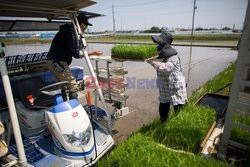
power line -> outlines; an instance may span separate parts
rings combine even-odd
[[[140,3],[125,5],[117,5],[114,7],[121,7],[119,8],[126,7],[139,6],[153,4],[154,3],[158,3],[166,1],[165,2],[168,0],[158,0],[156,1],[152,1],[144,3]],[[92,12],[98,12],[111,9],[112,7],[113,6],[109,7],[108,7],[94,11]]]
[[[215,11],[219,11],[223,12],[221,11],[234,10],[240,10],[245,9],[246,11],[246,8],[230,8],[226,9],[214,9],[208,10],[210,9],[206,10],[202,10],[197,12],[207,12]]]
[[[107,10],[113,8],[111,7],[106,7],[108,8],[105,8],[98,10],[92,12],[97,12]]]
[[[159,13],[151,13],[147,12],[146,14],[140,13],[139,15],[138,13],[134,14],[130,12],[129,13],[128,15],[127,13],[129,12],[126,12],[126,14],[125,15],[121,13],[125,13],[125,12],[119,12],[118,15],[127,16],[132,16],[130,15],[137,16],[145,16],[160,15],[178,14],[190,13],[192,11],[180,11],[182,12],[175,11],[177,12],[173,12]],[[220,8],[222,9],[213,9],[209,10],[211,9],[205,10],[197,10],[198,13],[217,11],[224,12],[222,11],[235,10],[240,10],[244,9],[243,10],[247,8],[232,8],[224,9]],[[113,8],[111,7],[109,8],[107,9],[109,9]],[[107,14],[111,14],[113,13],[109,13]]]
[[[194,0],[193,9],[192,23],[191,38],[190,49],[189,64],[188,73],[187,84],[189,84],[190,77],[191,71],[191,64],[192,50],[193,35],[194,28],[195,16],[195,11],[197,8],[196,4],[196,0]]]
[[[164,2],[168,1],[166,0],[156,0],[158,1],[153,1],[141,3],[138,3],[126,5],[116,5],[116,7],[120,7],[121,8],[122,7],[126,7],[139,6],[147,5],[152,4]]]
[[[126,14],[122,14],[122,12],[121,12],[117,15],[128,16],[147,16],[160,15],[164,15],[179,14],[190,13],[191,15],[191,11],[184,11],[180,12],[174,12],[160,13],[152,13],[142,14],[144,13],[138,14],[132,14],[134,13]]]
[[[115,32],[115,20],[114,9],[114,5],[112,3],[112,9],[113,23],[113,32]]]

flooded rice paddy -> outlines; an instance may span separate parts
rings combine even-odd
[[[119,132],[113,136],[118,143],[123,140],[134,131],[139,128],[144,124],[151,121],[158,116],[158,89],[148,82],[156,79],[156,72],[152,66],[142,61],[126,61],[122,63],[124,67],[128,72],[125,76],[125,80],[128,82],[133,83],[133,86],[129,86],[126,93],[129,97],[127,104],[130,110],[134,112],[118,120],[117,121],[114,128]],[[226,48],[198,47],[192,47],[192,54],[190,60],[190,47],[178,46],[174,46],[181,60],[183,72],[187,81],[189,66],[189,62],[191,59],[191,64],[189,82],[187,86],[188,95],[190,96],[192,91],[196,89],[217,74],[223,70],[231,63],[235,61],[237,57],[237,51]],[[50,44],[35,45],[11,45],[6,47],[6,51],[7,55],[12,55],[32,53],[42,52],[46,52],[49,50]],[[103,56],[111,56],[111,48],[115,45],[111,44],[101,44],[89,43],[87,50],[91,51],[94,50],[100,50],[103,52]],[[84,67],[84,74],[89,75],[90,73],[84,60],[74,59],[71,66],[80,66]],[[104,62],[101,66],[105,66]]]

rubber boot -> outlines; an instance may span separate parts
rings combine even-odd
[[[160,116],[160,120],[162,124],[166,122],[167,121],[167,117],[164,117]]]

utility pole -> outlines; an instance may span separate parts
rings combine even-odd
[[[115,22],[114,9],[114,5],[112,3],[112,9],[113,23],[113,33],[115,33]]]
[[[122,16],[121,18],[121,32],[123,28],[122,27],[123,27],[122,22]]]
[[[194,25],[195,15],[195,11],[197,8],[196,4],[196,0],[194,0],[193,12],[192,23],[191,36],[190,51],[189,61],[188,76],[187,83],[189,84],[190,77],[191,67],[191,62],[192,48],[193,37]]]

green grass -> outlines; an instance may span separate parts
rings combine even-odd
[[[209,108],[198,106],[188,105],[175,117],[174,117],[164,124],[161,124],[159,120],[157,119],[151,124],[144,127],[139,131],[152,138],[157,142],[161,143],[166,146],[174,149],[183,150],[191,152],[196,152],[199,147],[199,145],[205,137],[210,127],[215,120],[215,111]]]
[[[237,128],[232,128],[231,133],[230,139],[237,142],[245,145],[250,146],[250,132],[246,130]]]
[[[151,43],[153,44],[152,40],[150,36],[143,35],[137,36],[132,35],[126,36],[122,36],[117,35],[113,36],[109,36],[93,37],[86,37],[87,42],[118,42],[122,43],[123,42],[132,42],[130,43],[143,42]],[[205,42],[226,41],[238,41],[240,38],[240,34],[195,34],[194,37],[193,42],[200,42]],[[31,38],[18,39],[14,38],[16,39],[0,39],[0,42],[4,42],[8,45],[20,44],[24,44],[43,43],[51,43],[52,39]],[[175,35],[174,36],[174,43],[177,42],[190,42],[191,38],[190,39],[190,35],[181,34],[177,34]]]
[[[231,131],[231,134],[230,139],[240,143],[243,144],[244,144],[250,147],[250,132],[246,130],[237,128],[233,128]],[[240,115],[238,114],[234,116],[234,118],[235,122],[244,124],[250,126],[250,117],[247,115]]]
[[[228,41],[235,40],[239,40],[241,35],[239,34],[196,34],[193,36],[193,40],[199,40],[197,41],[204,40],[218,40],[216,41],[224,40]],[[101,40],[108,41],[112,41],[131,40],[136,40],[136,41],[140,40],[145,41],[152,41],[151,36],[141,35],[137,36],[133,35],[114,35],[114,36],[102,37],[98,38]],[[174,35],[174,41],[178,40],[187,41],[191,40],[191,36],[186,34],[178,34]],[[91,40],[95,39],[93,40],[99,39],[97,38],[89,37],[86,39]]]
[[[98,161],[97,166],[100,167],[171,167],[169,166],[178,167],[186,167],[190,166],[195,167],[199,167],[203,166],[210,167],[225,167],[230,165],[224,162],[214,160],[210,159],[204,159],[200,156],[187,154],[173,151],[165,148],[154,142],[151,138],[144,135],[140,133],[137,133],[129,138],[127,141],[122,143],[105,158]]]
[[[197,40],[239,40],[240,38],[240,34],[197,34],[193,36],[194,38],[192,39]],[[191,40],[190,35],[185,35],[179,34],[174,36],[174,40]]]
[[[247,125],[250,126],[250,117],[246,114],[236,114],[234,117],[235,122],[242,123]]]
[[[16,39],[0,39],[0,42],[3,42],[7,45],[11,45],[26,44],[30,44],[39,43],[37,44],[46,43],[51,43],[52,41],[52,39],[48,39],[32,38],[22,38],[18,39],[14,38]]]
[[[157,51],[156,46],[144,45],[117,45],[113,47],[111,51],[112,57],[113,58],[123,59],[136,60],[144,60],[146,59],[157,55]]]

